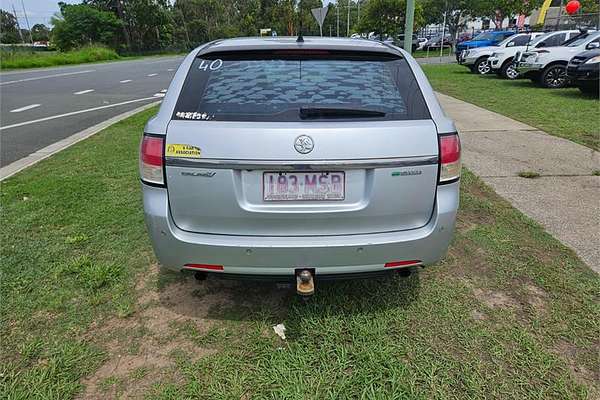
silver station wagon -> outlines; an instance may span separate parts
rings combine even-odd
[[[406,272],[412,267],[435,263],[445,255],[454,229],[459,200],[460,142],[454,123],[445,116],[423,72],[412,57],[395,46],[368,40],[308,37],[301,41],[294,38],[241,38],[211,42],[192,51],[178,69],[157,115],[148,121],[141,144],[140,163],[145,218],[156,255],[163,268],[219,274],[225,277],[289,279],[296,282],[299,293],[308,295],[314,291],[314,282],[324,278],[366,277],[394,269]]]

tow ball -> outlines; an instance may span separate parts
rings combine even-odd
[[[296,273],[297,293],[301,296],[306,299],[314,294],[314,284],[313,273],[307,269],[303,269]]]

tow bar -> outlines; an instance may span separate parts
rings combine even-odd
[[[305,299],[307,299],[314,294],[314,284],[313,273],[307,269],[305,269],[296,271],[297,293]]]

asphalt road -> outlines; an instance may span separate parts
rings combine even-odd
[[[145,58],[137,60],[10,72],[0,73],[0,166],[5,166],[38,150],[117,115],[157,100],[163,95],[183,57],[169,57]]]

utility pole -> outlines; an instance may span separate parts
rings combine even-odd
[[[15,17],[17,28],[21,41],[24,45],[24,41],[20,26],[18,20],[17,14],[15,9],[14,4],[11,4],[13,12],[13,14]]]
[[[404,35],[404,48],[410,55],[412,52],[412,41],[414,18],[415,0],[407,0],[406,7],[406,13]]]
[[[32,45],[33,43],[32,36],[30,27],[26,11],[23,0],[21,0],[23,10],[25,19],[26,21],[27,26],[30,38],[30,41]]]
[[[119,18],[123,23],[123,32],[126,43],[127,49],[131,51],[131,42],[129,34],[129,30],[128,32],[127,27],[128,24],[125,18],[123,7],[122,0],[117,0],[115,1],[116,5],[117,14]]]
[[[348,0],[347,5],[347,37],[351,36],[350,35],[349,33],[350,21],[350,0]]]
[[[445,38],[445,29],[447,12],[446,11],[448,10],[444,10],[444,16],[443,20],[442,33],[440,45],[440,61],[443,56],[443,50]]]
[[[336,8],[337,26],[337,37],[339,37],[339,30],[340,26],[339,15],[339,0],[336,3]]]

